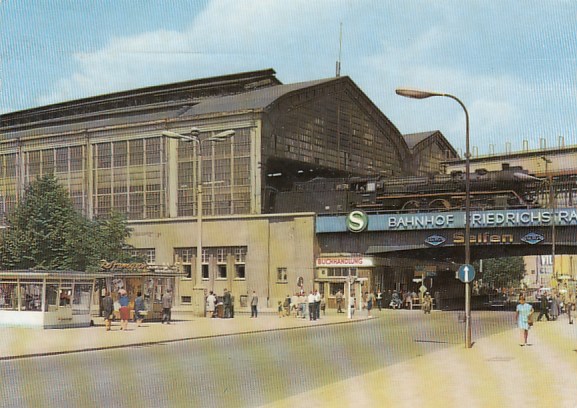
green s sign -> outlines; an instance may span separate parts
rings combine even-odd
[[[368,224],[368,216],[364,212],[359,210],[355,210],[348,214],[346,220],[346,225],[348,230],[352,232],[361,232],[367,228]]]

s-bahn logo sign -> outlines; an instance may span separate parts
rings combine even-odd
[[[368,225],[368,216],[364,212],[359,210],[355,210],[348,214],[346,220],[346,225],[348,230],[355,233],[364,231]]]
[[[538,233],[532,232],[527,234],[521,238],[521,241],[525,242],[531,245],[537,244],[541,242],[545,239],[543,235],[542,235]]]
[[[446,242],[446,238],[442,236],[438,235],[434,235],[430,236],[425,239],[425,243],[432,246],[439,246]]]

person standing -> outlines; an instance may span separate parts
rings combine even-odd
[[[253,291],[251,298],[250,304],[251,306],[251,318],[257,318],[258,312],[257,308],[258,302],[258,296],[257,296],[255,291]]]
[[[161,323],[164,324],[165,322],[170,325],[171,319],[171,311],[173,299],[172,293],[172,289],[168,288],[165,293],[162,297],[162,306],[163,310],[162,319]]]
[[[120,307],[119,312],[121,323],[120,330],[127,330],[128,322],[130,317],[129,300],[126,290],[120,288],[119,293],[120,297],[119,300]]]
[[[540,321],[543,316],[545,316],[548,322],[550,320],[549,313],[548,314],[549,302],[546,290],[541,294],[540,303],[540,310],[539,315],[536,321]]]
[[[351,319],[354,315],[356,300],[354,294],[351,294],[349,298],[349,306],[351,317]]]
[[[343,301],[343,294],[341,290],[338,290],[338,291],[335,296],[337,307],[337,313],[344,313],[342,309]]]
[[[144,317],[143,313],[145,309],[144,300],[143,296],[141,291],[138,291],[134,303],[134,318],[137,324],[137,327],[140,327],[143,321]]]
[[[105,296],[102,300],[102,311],[105,323],[106,331],[111,331],[111,323],[114,317],[114,302],[108,290],[105,291]]]
[[[575,294],[575,290],[572,290],[567,293],[565,305],[569,321],[569,324],[573,324],[573,320],[572,313],[574,309],[576,300]]]
[[[224,314],[224,318],[231,318],[232,316],[231,311],[232,301],[230,292],[225,288],[224,291],[223,298]]]
[[[429,292],[427,292],[429,291],[425,292],[423,299],[423,304],[422,306],[424,314],[429,314],[431,313],[432,305],[432,298]]]
[[[308,305],[309,311],[308,309],[309,315],[309,320],[316,320],[315,301],[315,296],[312,290],[311,290],[308,296]]]
[[[520,346],[524,346],[527,345],[528,336],[528,332],[532,321],[533,309],[530,304],[525,303],[525,296],[520,296],[519,300],[519,304],[517,305],[515,319],[516,317],[517,325],[521,332],[521,341]]]
[[[374,297],[373,293],[371,292],[366,292],[365,294],[366,300],[367,316],[370,317],[371,317],[371,311],[373,307]]]
[[[382,303],[383,295],[381,290],[380,289],[377,291],[376,298],[377,306],[379,311],[383,310],[382,309]]]
[[[551,300],[550,311],[550,315],[553,321],[557,320],[557,319],[559,315],[560,303],[558,295],[556,292],[553,292]]]
[[[320,293],[317,289],[315,292],[315,317],[320,320],[320,314],[321,302],[322,298]]]
[[[209,314],[210,319],[211,318],[215,318],[215,314],[217,299],[213,291],[210,291],[208,296],[207,297],[207,311]]]

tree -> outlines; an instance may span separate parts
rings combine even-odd
[[[75,210],[66,190],[55,177],[49,175],[38,179],[29,185],[22,200],[8,219],[7,226],[2,235],[0,247],[0,267],[7,269],[74,270],[85,271],[98,269],[100,259],[115,259],[125,246],[125,240],[131,235],[124,219],[115,214],[108,220],[89,220]]]
[[[524,277],[526,272],[524,262],[522,257],[510,257],[506,258],[502,258],[484,259],[482,267],[482,276],[483,282],[489,286],[496,288],[501,287],[505,287],[513,285],[518,285]],[[475,262],[475,269],[480,272],[480,266],[479,262]]]

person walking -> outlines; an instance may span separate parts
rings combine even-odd
[[[516,308],[516,312],[515,316],[517,323],[517,325],[521,332],[521,341],[520,346],[524,346],[527,345],[528,335],[529,329],[532,324],[533,308],[530,304],[525,303],[525,298],[522,294],[519,299],[519,303]]]
[[[171,322],[171,311],[173,299],[172,293],[172,289],[168,288],[162,297],[162,306],[163,310],[162,319],[161,323],[164,324],[165,323],[170,324]]]
[[[250,304],[251,306],[251,318],[257,318],[258,312],[257,308],[258,302],[258,296],[257,296],[255,291],[253,291],[251,298]]]
[[[382,309],[382,306],[383,294],[381,290],[380,289],[377,291],[376,298],[377,306],[379,311],[383,310]]]
[[[102,300],[102,312],[105,324],[106,331],[111,331],[111,323],[114,318],[114,302],[108,290],[105,291],[105,296]]]
[[[343,301],[343,294],[341,290],[338,290],[338,291],[335,296],[335,298],[337,306],[337,313],[344,313],[343,309],[342,311]]]
[[[127,330],[128,325],[128,321],[130,317],[129,300],[127,293],[125,289],[119,289],[119,297],[120,295],[119,301],[120,307],[119,312],[121,323],[120,330]]]
[[[548,322],[550,319],[548,311],[549,307],[549,302],[548,298],[547,293],[545,290],[541,295],[540,302],[540,310],[539,315],[537,319],[537,322],[541,320],[543,316],[545,316]]]
[[[134,303],[134,318],[137,324],[137,327],[140,327],[143,321],[144,317],[144,313],[145,307],[144,302],[144,298],[141,291],[138,291]]]
[[[317,289],[315,292],[315,317],[320,320],[320,314],[321,302],[322,298],[320,293]]]

